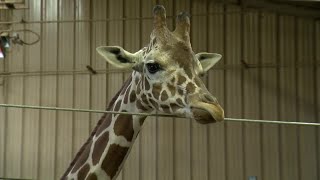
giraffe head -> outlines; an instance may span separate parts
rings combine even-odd
[[[201,123],[207,123],[221,121],[224,119],[224,112],[217,100],[207,89],[199,76],[205,73],[215,64],[220,60],[221,55],[214,53],[206,53],[204,52],[195,54],[192,49],[189,36],[190,26],[190,20],[188,14],[183,12],[178,15],[176,21],[176,29],[172,32],[167,28],[165,10],[163,6],[158,5],[153,9],[154,23],[154,28],[151,34],[151,39],[149,45],[135,53],[131,53],[118,46],[103,46],[97,48],[97,52],[104,57],[106,61],[118,68],[125,69],[133,69],[132,78],[132,89],[137,97],[135,103],[136,109],[142,112],[148,112],[155,111],[169,113],[181,116],[186,116],[194,119]]]

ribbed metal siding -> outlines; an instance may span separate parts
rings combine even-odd
[[[5,164],[5,160],[4,162],[6,149],[5,147],[6,141],[6,109],[2,108],[0,110],[0,160],[1,158],[0,165],[0,174],[4,174],[5,168],[4,170]],[[5,81],[3,77],[0,77],[0,102],[4,102],[7,101],[6,94]],[[1,11],[0,14],[0,19],[1,21],[5,21],[12,20],[12,14],[8,11]],[[0,61],[0,71],[2,72],[6,69],[5,66],[6,65],[4,61]],[[9,29],[9,27],[7,26],[1,26],[0,29],[1,31]]]
[[[225,109],[227,117],[292,120],[297,120],[314,122],[319,121],[319,74],[318,66],[310,66],[310,63],[319,63],[320,41],[320,24],[314,20],[263,12],[235,13],[241,11],[241,7],[229,5],[217,5],[208,1],[156,1],[142,0],[138,2],[124,0],[118,1],[95,0],[57,1],[41,0],[43,1],[29,1],[29,10],[20,11],[13,17],[19,19],[22,15],[28,20],[51,20],[110,19],[132,17],[150,17],[152,8],[156,3],[165,4],[168,16],[176,15],[181,9],[196,14],[211,14],[207,16],[193,16],[191,34],[192,45],[195,52],[203,51],[223,53],[223,60],[203,78],[208,88],[219,100]],[[265,124],[233,123],[228,122],[218,124],[204,125],[185,119],[153,118],[146,121],[142,130],[118,179],[198,179],[245,180],[250,175],[254,175],[261,179],[289,180],[293,179],[319,179],[319,129],[308,127],[282,126]],[[131,20],[30,24],[24,26],[37,32],[42,36],[41,42],[33,46],[15,47],[6,61],[7,65],[1,64],[1,70],[12,72],[43,72],[43,75],[8,76],[0,87],[0,102],[21,104],[102,109],[120,87],[128,74],[123,72],[111,72],[96,75],[72,73],[86,70],[85,66],[90,65],[96,70],[104,70],[111,67],[94,51],[96,47],[102,45],[119,45],[132,52],[136,51],[148,43],[153,21],[149,19]],[[0,119],[0,176],[22,178],[49,179],[57,179],[63,172],[72,158],[94,127],[101,114],[78,113],[20,109],[1,109]],[[271,66],[268,68],[244,68],[242,60],[250,66]],[[168,17],[168,25],[171,30],[174,25],[174,19]],[[26,33],[25,40],[32,40],[33,36]],[[66,74],[54,75],[57,71],[64,71]],[[15,29],[25,28],[22,25],[14,25]],[[51,71],[53,75],[47,75]]]

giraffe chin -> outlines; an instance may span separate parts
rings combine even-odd
[[[192,107],[191,110],[193,114],[193,119],[194,119],[199,123],[203,124],[214,123],[219,122],[224,120],[224,113],[222,108],[218,105],[213,105],[205,103],[206,104],[204,108],[203,105],[200,107]]]
[[[198,122],[202,124],[215,123],[217,122],[211,115],[210,113],[202,109],[196,108],[192,108],[193,118]]]

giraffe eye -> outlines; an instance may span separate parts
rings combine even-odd
[[[159,64],[157,63],[147,63],[146,66],[148,70],[151,74],[153,74],[160,70],[161,70],[161,68]]]

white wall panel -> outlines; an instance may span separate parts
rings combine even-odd
[[[269,179],[280,180],[280,162],[279,141],[280,143],[279,134],[279,126],[271,124],[263,124],[262,129],[262,148],[261,146],[262,154],[262,175],[263,179]],[[279,105],[278,101],[279,95],[278,89],[279,77],[279,69],[275,68],[265,68],[261,70],[261,119],[279,120]],[[278,33],[277,35],[278,29],[277,24],[279,20],[276,15],[269,13],[263,13],[261,21],[261,65],[270,64],[277,64],[279,60],[279,44]]]
[[[72,112],[68,112],[58,111],[57,114],[57,121],[56,147],[55,168],[56,179],[61,176],[69,165],[70,161],[73,157],[72,151],[73,145],[73,134],[74,128],[73,130],[74,121],[73,119],[74,115]],[[74,102],[73,101],[74,96],[72,96],[74,90],[74,86],[73,82],[74,80],[73,75],[62,75],[58,77],[57,92],[58,96],[57,101],[57,105],[60,107],[73,107]]]
[[[42,110],[40,113],[39,154],[38,169],[38,179],[44,179],[46,178],[51,179],[55,179],[55,164],[56,142],[56,130],[57,112],[51,111]],[[56,23],[49,23],[47,24],[42,24],[41,41],[41,62],[40,60],[41,67],[41,71],[56,71],[58,66],[58,37],[59,39],[58,24]],[[48,76],[42,76],[40,82],[40,105],[45,106],[57,106],[57,77],[53,75]],[[42,1],[42,20],[56,20],[58,17],[58,1],[48,1]]]
[[[297,74],[297,96],[298,120],[305,122],[315,122],[315,110],[314,108],[315,104],[315,85],[314,74],[315,72],[313,66],[303,67],[303,65],[298,65]],[[299,127],[298,131],[299,135],[299,152],[300,170],[301,174],[300,175],[301,179],[317,179],[317,160],[315,157],[317,156],[316,147],[316,131],[315,127]],[[314,27],[313,20],[309,20],[301,18],[298,18],[296,24],[297,22],[297,59],[296,63],[301,64],[312,64],[314,61],[314,46],[313,48],[314,42],[314,33],[313,35]]]
[[[57,116],[56,125],[57,128],[56,133],[55,172],[55,179],[58,179],[64,172],[73,157],[72,151],[73,139],[73,112],[66,112],[58,111],[56,115]],[[75,59],[75,23],[68,22],[66,23],[58,23],[58,42],[57,52],[58,56],[57,69],[59,71],[66,71],[74,69]],[[73,96],[72,96],[74,89],[73,83],[74,79],[73,75],[60,75],[57,79],[57,106],[62,107],[73,107]],[[75,20],[75,8],[76,6],[74,1],[59,1],[58,12],[58,20]]]
[[[89,137],[90,131],[90,114],[86,112],[80,112],[78,113],[74,113],[73,138],[73,155],[75,155],[80,148],[87,139]],[[77,108],[83,109],[87,109],[89,108],[90,96],[90,82],[89,84],[90,79],[89,75],[75,75],[74,84],[74,88],[73,92],[74,96],[74,107]]]
[[[23,129],[22,157],[21,161],[22,167],[21,177],[26,178],[37,178],[38,173],[39,169],[38,170],[40,143],[40,110],[35,110],[25,109],[23,115],[24,116],[23,121],[24,122]],[[33,105],[40,105],[40,86],[41,76],[25,76],[24,79],[24,104]],[[25,50],[24,71],[29,72],[36,72],[41,70],[41,40],[40,42],[31,46],[25,46],[24,48]],[[28,7],[30,8],[27,12],[26,10],[24,15],[27,20],[40,20],[44,17],[41,16],[41,1],[29,1]],[[33,31],[41,35],[41,24],[28,24],[24,27]],[[37,39],[33,34],[28,34],[26,33],[24,37],[27,42],[31,42]]]
[[[225,131],[225,123],[216,123],[209,125],[208,133],[208,164],[209,170],[208,179],[215,179],[226,180],[226,166]],[[225,63],[225,40],[224,42],[225,24],[224,20],[226,16],[222,14],[225,8],[223,5],[213,5],[213,3],[209,3],[209,13],[222,13],[220,14],[210,15],[208,21],[208,32],[208,52],[213,52],[221,54],[222,58],[219,63],[214,66],[217,68],[222,67]],[[225,105],[225,70],[221,69],[216,69],[208,71],[208,89],[218,100],[220,104],[224,109]]]
[[[22,169],[20,161],[22,157],[21,155],[23,150],[22,148],[23,122],[23,109],[8,109],[6,128],[6,141],[5,162],[5,166],[6,172],[4,172],[7,176],[11,177],[15,177],[19,178],[21,175],[21,169]],[[24,78],[22,77],[12,77],[8,82],[7,96],[8,100],[7,102],[13,104],[23,104]],[[24,67],[24,56],[25,58],[24,48],[20,46],[16,46],[16,51],[9,54],[6,60],[8,60],[7,65],[8,71],[13,71],[22,72]],[[22,17],[24,12],[21,11],[12,16],[12,20],[17,20]],[[21,24],[12,25],[12,29],[20,30],[24,28]],[[24,33],[20,35],[24,38]]]
[[[245,165],[244,158],[243,123],[232,123],[227,122],[226,124],[226,158],[226,173],[227,179],[233,180],[234,179],[244,180],[244,169]],[[226,72],[225,82],[226,84],[225,113],[226,117],[236,117],[240,118],[243,117],[243,88],[242,90],[243,73],[241,69],[227,69]],[[240,65],[241,63],[242,52],[241,51],[241,40],[243,40],[241,37],[241,16],[238,14],[227,14],[225,21],[226,25],[225,26],[226,29],[225,34],[225,46],[226,48],[224,56],[224,60],[226,61],[226,65]],[[226,12],[240,11],[240,8],[235,6],[227,7]]]
[[[22,123],[23,119],[22,115],[23,111],[22,109],[7,109],[8,116],[7,114],[6,132],[5,136],[6,138],[5,151],[5,155],[3,161],[5,161],[5,170],[4,175],[10,177],[14,177],[19,178],[21,174],[21,166],[20,159],[21,161],[22,141]],[[10,104],[22,104],[23,94],[23,77],[10,77],[8,80],[8,100],[7,102]]]
[[[244,133],[244,158],[245,179],[249,176],[254,176],[261,177],[262,166],[261,153],[262,149],[261,148],[261,124],[244,123],[243,131]],[[245,63],[252,64],[261,64],[260,47],[260,34],[259,23],[260,17],[259,13],[255,12],[251,12],[243,15],[242,18],[242,46],[242,58]],[[252,69],[248,68],[243,70],[243,116],[250,119],[260,119],[261,116],[260,113],[261,108],[260,103],[260,89],[261,75],[259,69]]]
[[[56,148],[58,148],[56,145],[56,135],[57,135],[56,131],[57,111],[41,110],[40,115],[40,124],[39,129],[40,127],[39,140],[39,150],[38,157],[39,155],[38,164],[38,179],[55,179],[55,160]],[[57,77],[53,75],[45,76],[41,77],[40,96],[41,102],[40,100],[40,105],[45,106],[57,106]]]
[[[40,121],[40,110],[34,109],[25,109],[24,111],[23,124],[24,122],[23,128],[22,157],[21,162],[22,170],[21,177],[28,178],[36,178],[38,171],[38,166],[37,166],[39,158],[38,154],[39,154]],[[24,80],[24,104],[32,105],[36,106],[40,104],[40,78],[37,76],[27,76]]]
[[[319,67],[320,61],[320,21],[316,21],[314,25],[315,30],[314,31],[314,37],[315,35],[314,44],[315,42],[314,51],[315,56],[314,63],[318,64]],[[315,91],[315,97],[317,97],[316,102],[315,108],[317,117],[316,116],[317,122],[320,122],[320,95],[319,91]],[[320,128],[317,128],[317,132],[316,136],[318,148],[317,146],[318,153],[317,151],[317,162],[318,162],[320,162],[320,137]],[[315,78],[316,88],[316,89],[320,89],[320,78]],[[320,69],[315,67],[316,71],[315,77],[319,77],[320,77]],[[318,163],[318,167],[317,171],[320,172],[320,167],[319,163]]]
[[[0,174],[4,174],[5,170],[5,163],[4,158],[5,160],[6,144],[6,113],[7,109],[2,107],[1,109],[0,107],[0,160],[1,158],[0,165]],[[5,93],[6,91],[4,83],[5,83],[4,78],[0,78],[1,85],[0,86],[0,103],[7,103],[6,100],[6,95]]]
[[[7,120],[7,108],[0,108],[0,174],[5,174],[6,168],[5,170],[6,164],[5,160],[6,146],[6,136],[7,132],[6,128]],[[3,77],[0,77],[0,103],[7,103],[7,93],[6,95],[7,89],[7,79]],[[0,20],[3,21],[8,21],[12,20],[12,13],[8,11],[1,11],[0,14]],[[7,64],[6,61],[1,60],[0,63],[0,72],[5,72],[7,68]],[[9,29],[9,25],[3,25],[5,26],[0,26],[1,31]]]
[[[299,179],[298,149],[297,138],[298,140],[297,126],[287,126],[283,125],[285,126],[281,126],[281,134],[280,141],[281,147],[280,151],[281,155],[281,179],[288,180],[294,180]],[[297,112],[296,105],[296,73],[294,68],[281,68],[279,73],[280,79],[279,86],[279,99],[280,119],[288,121],[292,120],[297,119],[296,112]],[[295,49],[295,21],[293,17],[283,16],[279,16],[279,64],[283,65],[294,66],[296,58]]]

